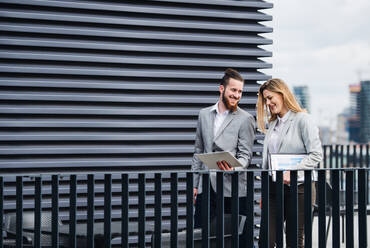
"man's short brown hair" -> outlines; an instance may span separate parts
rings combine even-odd
[[[226,88],[229,82],[230,77],[231,78],[235,79],[244,83],[244,79],[243,78],[240,74],[240,73],[233,69],[229,68],[225,70],[224,75],[222,79],[221,84],[222,85]]]

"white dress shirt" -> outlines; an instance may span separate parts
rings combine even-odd
[[[215,110],[217,114],[216,114],[214,122],[214,130],[213,128],[214,137],[216,136],[217,132],[221,126],[225,119],[229,113],[229,110],[227,110],[222,113],[219,112],[218,106],[219,102],[218,102],[213,106],[212,111]]]

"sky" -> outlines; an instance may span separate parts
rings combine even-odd
[[[261,71],[274,77],[283,79],[290,87],[301,85],[307,85],[309,89],[311,105],[311,113],[317,125],[324,126],[329,126],[334,130],[336,126],[336,116],[349,106],[349,85],[357,83],[361,80],[370,80],[370,0],[358,0],[354,1],[344,0],[312,0],[308,1],[287,0],[269,1],[275,4],[273,8],[264,12],[273,16],[273,21],[262,23],[273,28],[273,33],[264,36],[273,40],[273,45],[263,46],[263,48],[273,52],[272,58],[263,59],[272,64],[274,68]]]

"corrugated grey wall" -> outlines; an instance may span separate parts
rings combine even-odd
[[[258,46],[273,43],[259,34],[273,31],[259,22],[271,20],[271,16],[261,13],[260,9],[271,8],[273,4],[262,1],[167,0],[140,1],[72,1],[0,0],[0,61],[0,168],[53,168],[90,166],[104,168],[122,166],[130,170],[165,169],[189,169],[193,150],[197,115],[200,109],[217,102],[219,81],[227,67],[238,69],[246,79],[245,90],[241,106],[249,112],[255,114],[256,93],[258,89],[257,81],[270,78],[257,70],[272,66],[259,58],[270,57],[271,53]],[[261,151],[261,145],[256,141],[254,151]],[[259,163],[260,159],[256,156],[252,163]]]

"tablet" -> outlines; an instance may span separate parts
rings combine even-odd
[[[218,161],[222,161],[224,160],[230,165],[233,167],[242,167],[242,164],[233,156],[231,152],[213,152],[215,153],[211,153],[197,154],[196,155],[210,170],[220,170],[217,164]]]

